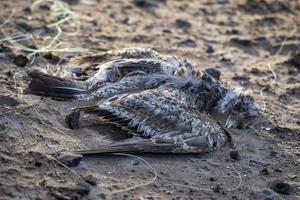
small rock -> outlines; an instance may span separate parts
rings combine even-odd
[[[213,181],[212,182],[217,180],[213,177],[211,177],[210,176],[209,181]]]
[[[215,52],[214,48],[210,45],[206,45],[206,52],[209,53],[214,53]]]
[[[195,41],[191,39],[187,39],[187,40],[182,41],[177,44],[178,47],[182,47],[195,48],[197,47],[197,45]]]
[[[184,29],[188,29],[192,27],[191,26],[190,22],[187,21],[182,19],[176,19],[175,24],[178,28]]]
[[[235,160],[240,160],[240,155],[238,151],[237,150],[234,150],[230,151],[230,157]]]
[[[74,111],[70,113],[71,114],[66,115],[65,119],[65,123],[67,124],[70,129],[78,129],[79,127],[79,121],[80,115],[80,111]]]
[[[293,56],[293,57],[288,60],[288,64],[289,63],[296,66],[296,67],[300,68],[300,53],[297,54]]]
[[[106,199],[106,194],[104,193],[100,193],[96,195],[99,197],[101,198],[99,199]]]
[[[0,95],[0,106],[3,105],[13,107],[19,105],[19,102],[17,101],[13,98],[8,96]]]
[[[205,72],[211,76],[215,79],[217,80],[221,80],[220,79],[221,72],[218,70],[214,68],[207,68],[209,69],[205,69],[205,71],[203,72]]]
[[[1,43],[0,46],[0,52],[7,53],[12,53],[11,47],[10,49],[9,47],[4,45],[4,44]]]
[[[62,162],[69,167],[74,167],[78,165],[82,159],[83,157],[82,155],[70,153],[68,152],[62,152],[57,158],[58,160]]]
[[[254,44],[251,40],[247,39],[242,39],[237,37],[233,37],[235,38],[230,39],[230,43],[234,45],[236,44],[247,47],[252,46]]]
[[[79,3],[79,0],[62,0],[65,2],[70,5],[75,5]]]
[[[264,168],[258,172],[262,175],[269,175],[269,172],[267,168]]]
[[[16,55],[13,60],[13,63],[18,66],[21,67],[25,67],[29,61],[29,60],[26,56],[19,54],[20,55]]]
[[[221,190],[222,189],[220,185],[216,185],[213,189],[214,192],[219,193]]]
[[[27,32],[31,32],[32,30],[32,26],[24,22],[17,22],[16,25],[17,28],[27,31]]]
[[[88,175],[84,177],[84,180],[91,185],[95,186],[96,184],[97,186],[97,179],[92,175]]]
[[[250,84],[250,77],[246,75],[241,75],[235,74],[232,78],[232,80],[237,81],[241,84],[243,85],[247,85]]]
[[[47,52],[49,53],[46,53],[42,56],[45,58],[51,62],[51,63],[56,64],[60,61],[60,57],[51,53],[52,52]]]
[[[228,4],[229,2],[229,0],[217,0],[217,3],[222,4]]]
[[[275,168],[274,171],[280,173],[282,173],[282,170],[277,168]]]
[[[34,28],[34,33],[40,36],[45,36],[51,34],[55,33],[54,32],[54,30],[46,26],[42,26]],[[36,47],[35,48],[36,50]]]
[[[134,5],[138,6],[136,7],[145,8],[154,7],[155,5],[153,1],[147,0],[133,0]]]
[[[274,157],[275,156],[279,153],[273,150],[270,152],[270,156]]]
[[[291,188],[290,184],[282,182],[283,181],[276,181],[271,184],[271,189],[272,189],[276,192],[280,194],[290,194],[291,192]]]
[[[24,13],[27,14],[31,14],[31,12],[32,12],[30,7],[25,7],[23,10]]]
[[[41,4],[39,7],[39,9],[47,11],[51,10],[50,9],[49,5],[45,4]]]

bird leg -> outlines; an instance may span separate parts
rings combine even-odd
[[[79,127],[80,110],[81,109],[73,109],[72,112],[65,117],[65,121],[67,125],[70,129],[78,129]]]

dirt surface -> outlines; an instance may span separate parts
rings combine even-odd
[[[129,47],[141,47],[152,48],[162,53],[185,57],[201,69],[214,68],[221,72],[221,80],[250,91],[266,117],[269,121],[254,130],[232,130],[236,148],[226,147],[220,151],[202,155],[138,155],[149,163],[157,173],[157,179],[153,182],[154,174],[145,167],[143,162],[124,155],[98,156],[84,157],[78,166],[70,168],[64,167],[49,155],[61,151],[68,151],[96,147],[121,134],[108,125],[94,125],[98,122],[92,118],[84,120],[91,125],[75,130],[69,130],[64,123],[64,117],[78,102],[65,102],[28,95],[20,95],[18,87],[25,71],[34,68],[56,67],[57,60],[63,59],[69,64],[78,53],[66,52],[55,52],[51,55],[37,54],[33,63],[26,59],[31,59],[28,52],[18,50],[2,38],[18,33],[30,33],[35,35],[35,43],[22,41],[23,45],[39,49],[48,36],[55,37],[56,28],[47,26],[51,23],[50,14],[50,4],[40,3],[35,9],[31,8],[33,1],[1,0],[0,22],[11,21],[11,26],[1,26],[0,51],[0,199],[175,199],[265,199],[300,199],[300,31],[300,2],[296,0],[287,1],[267,0],[252,0],[244,1],[222,0],[209,1],[133,0],[124,1],[118,0],[66,0],[70,5],[72,10],[83,16],[88,16],[78,26],[78,32],[72,27],[65,26],[60,37],[62,41],[91,50],[101,51]],[[130,190],[131,188],[142,184],[146,185]]]

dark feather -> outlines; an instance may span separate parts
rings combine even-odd
[[[78,98],[83,95],[87,93],[87,90],[85,86],[81,83],[71,79],[52,76],[38,71],[31,71],[27,73],[31,80],[28,84],[26,90],[25,88],[25,93],[28,93],[37,95],[41,96],[52,97],[62,99],[73,99]]]

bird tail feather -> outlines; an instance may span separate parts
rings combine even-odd
[[[27,73],[30,79],[29,83],[28,83],[26,89],[25,87],[24,93],[30,94],[34,94],[40,96],[51,97],[64,100],[75,99],[79,99],[86,95],[87,91],[87,87],[84,84],[74,80],[67,78],[56,77],[51,75],[47,74],[34,70]]]

